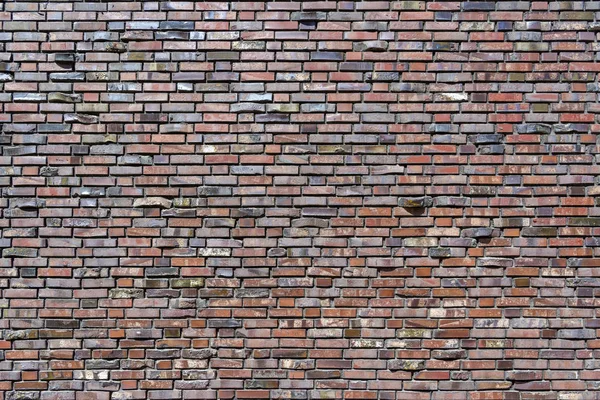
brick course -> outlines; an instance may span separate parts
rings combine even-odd
[[[600,324],[595,296],[600,294],[599,122],[600,1],[283,1],[279,2],[31,1],[7,0],[0,4],[0,227],[0,400],[240,399],[555,400],[600,400]]]

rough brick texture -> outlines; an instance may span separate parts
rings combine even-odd
[[[595,400],[600,398],[600,324],[596,296],[600,298],[599,111],[600,1],[363,1],[201,2],[6,0],[0,4],[0,227],[0,400],[243,399],[554,400]]]

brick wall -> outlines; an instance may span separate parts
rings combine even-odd
[[[5,0],[0,6],[0,213],[0,312],[0,400],[217,399],[587,400],[600,399],[600,325],[596,296],[600,295],[600,237],[598,120],[600,1],[360,1],[205,2]]]

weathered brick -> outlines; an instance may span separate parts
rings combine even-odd
[[[407,371],[417,371],[425,369],[425,360],[391,360],[387,362],[388,369],[392,371],[402,370]]]
[[[433,199],[429,196],[422,196],[424,197],[410,198],[400,198],[397,204],[401,207],[408,208],[420,208],[431,207],[433,204]]]
[[[367,51],[381,52],[386,51],[388,47],[388,43],[384,41],[367,41],[363,42],[354,43],[354,51],[362,52]]]
[[[170,208],[174,202],[165,198],[159,197],[149,197],[147,198],[135,199],[133,203],[133,207],[144,208],[148,207],[165,208]]]
[[[499,230],[491,228],[468,228],[470,229],[465,229],[461,231],[461,236],[471,238],[483,238],[495,236],[500,236]]]
[[[598,293],[598,160],[598,10],[597,2],[523,2],[344,1],[248,2],[207,1],[113,2],[0,2],[0,216],[0,309],[0,399],[310,399],[314,398],[405,399],[591,399],[598,388],[596,297]]]
[[[143,290],[139,289],[110,289],[109,294],[110,298],[117,299],[125,299],[138,298],[142,298],[143,294]]]
[[[54,103],[77,103],[82,101],[82,96],[79,94],[60,93],[56,92],[57,93],[49,93],[48,96],[48,101]]]

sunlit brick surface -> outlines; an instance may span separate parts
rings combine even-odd
[[[253,399],[528,400],[600,400],[600,320],[596,309],[600,286],[600,227],[598,146],[600,1],[362,1],[202,2],[5,0],[0,5],[0,400]]]

